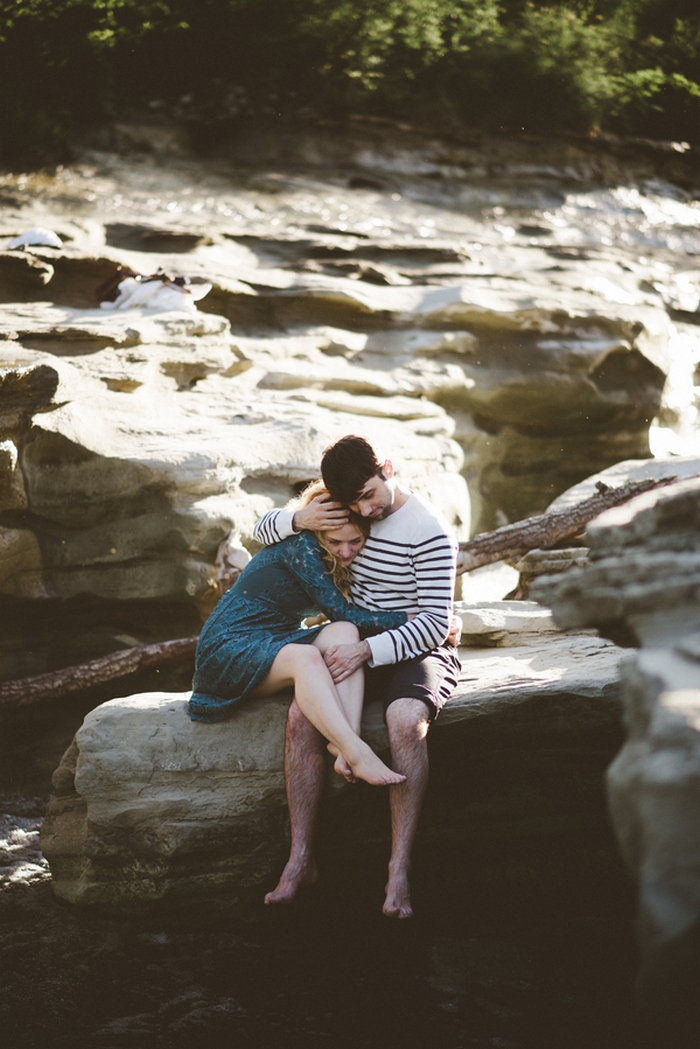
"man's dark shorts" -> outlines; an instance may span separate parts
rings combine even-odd
[[[389,665],[366,669],[366,700],[376,699],[382,701],[384,712],[394,700],[402,698],[414,698],[422,700],[428,708],[430,721],[434,720],[450,697],[458,682],[461,666],[456,647],[446,642],[439,647],[412,659]]]

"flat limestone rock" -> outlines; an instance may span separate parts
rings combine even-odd
[[[462,645],[482,647],[486,645],[491,646],[511,646],[521,644],[531,644],[535,638],[560,633],[555,625],[550,611],[535,602],[515,600],[511,601],[504,600],[473,603],[463,602],[455,602],[454,612],[462,619]]]
[[[263,367],[228,375],[241,360],[225,319],[209,314],[118,315],[63,309],[61,326],[43,306],[36,308],[34,343],[67,338],[65,354],[26,348],[31,309],[26,304],[4,319],[19,336],[8,343],[13,370],[3,373],[0,395],[18,452],[15,458],[33,516],[26,539],[43,548],[38,568],[45,590],[62,599],[89,594],[103,601],[156,600],[188,604],[197,617],[201,595],[209,595],[218,545],[235,528],[249,546],[255,521],[269,508],[292,499],[298,485],[316,479],[323,447],[344,433],[360,431],[390,450],[403,481],[439,503],[464,536],[470,525],[469,497],[465,480],[459,475],[462,453],[450,436],[451,421],[442,408],[411,398],[378,398],[373,413],[361,397],[355,411],[351,399],[338,392],[326,404],[292,392],[262,389]],[[25,585],[8,570],[0,582],[1,593],[16,596]],[[25,402],[18,399],[14,374],[33,377]],[[101,349],[85,355],[79,347],[97,341]],[[43,374],[51,379],[46,391],[36,383]],[[27,412],[42,411],[31,427]],[[10,471],[2,473],[9,489]]]
[[[223,897],[230,903],[243,902],[278,873],[284,852],[285,803],[282,747],[289,696],[250,701],[229,721],[218,724],[191,722],[187,712],[188,694],[148,693],[110,701],[89,713],[54,776],[55,798],[51,801],[42,832],[42,848],[51,865],[55,894],[73,903],[123,909]],[[475,719],[499,732],[505,725],[526,734],[552,733],[569,737],[596,726],[606,729],[618,723],[617,670],[621,650],[598,638],[557,636],[512,649],[462,650],[463,672],[456,694],[435,724],[434,732],[457,735]],[[364,717],[364,736],[379,753],[387,750],[387,737],[379,707],[370,705]],[[332,775],[331,794],[348,789],[342,780]]]

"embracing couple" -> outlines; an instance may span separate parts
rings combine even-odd
[[[324,747],[335,757],[335,771],[349,780],[389,786],[393,843],[383,913],[400,919],[412,915],[409,880],[410,856],[428,776],[427,732],[456,685],[460,667],[454,644],[458,627],[452,617],[456,545],[441,514],[396,482],[392,462],[383,458],[364,437],[347,436],[327,449],[321,462],[322,481],[316,482],[288,509],[270,511],[258,522],[253,536],[266,547],[254,557],[204,625],[198,645],[189,716],[196,720],[218,721],[228,717],[243,699],[295,688],[287,724],[285,768],[291,831],[291,854],[276,888],[265,897],[267,904],[291,902],[300,886],[317,878],[312,846],[325,777]],[[388,768],[359,736],[364,695],[383,699],[393,767]],[[331,622],[323,627],[302,627],[301,620],[321,611]]]

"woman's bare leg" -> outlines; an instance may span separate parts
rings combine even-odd
[[[358,735],[351,725],[344,711],[336,688],[319,649],[312,645],[288,644],[278,653],[267,676],[254,694],[261,696],[273,694],[286,687],[294,686],[296,702],[303,714],[341,754],[354,776],[375,785],[393,785],[403,782],[405,777],[388,768]]]
[[[343,710],[352,729],[359,737],[360,733],[365,686],[364,669],[362,666],[348,678],[335,685]],[[330,624],[322,629],[312,643],[323,654],[331,645],[358,642],[360,633],[353,624],[342,621]],[[328,743],[328,749],[335,758],[334,770],[349,782],[355,782],[356,778],[344,757],[332,743]]]

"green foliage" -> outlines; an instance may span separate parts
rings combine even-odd
[[[149,104],[189,115],[203,131],[237,115],[304,112],[340,116],[355,111],[374,112],[445,128],[454,123],[544,131],[601,128],[627,133],[700,141],[700,9],[694,0],[289,0],[0,0],[0,142],[8,152],[52,155],[81,125],[106,121]]]

